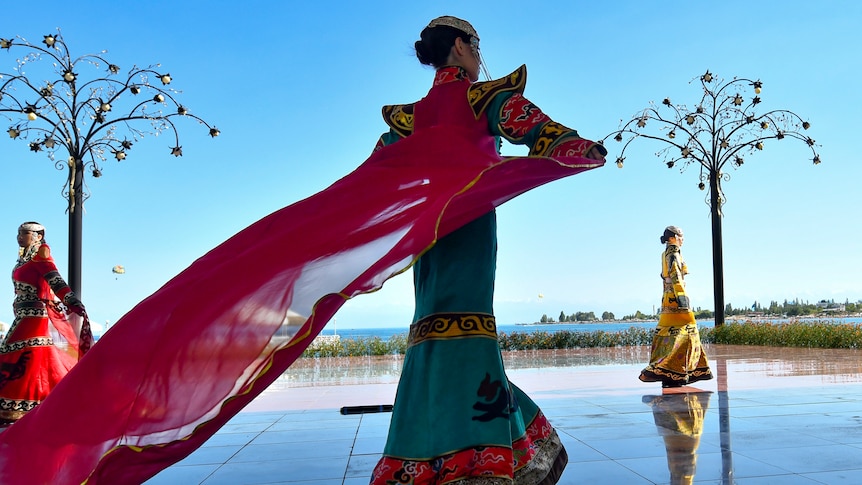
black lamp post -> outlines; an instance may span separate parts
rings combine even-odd
[[[722,207],[725,201],[721,186],[722,179],[729,180],[730,176],[724,169],[729,162],[736,169],[744,163],[742,154],[762,151],[766,140],[792,138],[804,141],[813,153],[812,163],[819,164],[820,158],[815,149],[815,140],[801,133],[811,125],[792,111],[774,110],[758,114],[762,81],[736,78],[724,83],[708,71],[699,77],[704,94],[694,109],[673,103],[666,97],[658,107],[653,103],[604,139],[612,138],[618,142],[625,142],[615,164],[623,169],[626,148],[638,137],[661,142],[665,146],[657,152],[669,169],[679,165],[681,173],[693,162],[700,166],[699,190],[709,189],[708,204],[711,212],[715,317],[715,326],[724,324],[724,302],[722,228]]]
[[[119,66],[104,60],[103,53],[86,55],[73,59],[58,28],[57,34],[44,35],[41,45],[32,44],[23,38],[0,38],[0,50],[25,50],[25,54],[18,58],[11,74],[0,71],[0,114],[12,123],[6,133],[13,139],[26,139],[32,152],[45,151],[57,169],[69,171],[63,194],[68,201],[69,229],[69,285],[77,294],[81,293],[82,224],[83,204],[88,197],[85,181],[86,172],[98,179],[102,174],[102,163],[111,156],[118,162],[125,160],[134,143],[146,135],[157,135],[166,131],[173,132],[175,144],[171,149],[171,154],[178,157],[182,155],[178,132],[174,123],[175,117],[189,117],[206,126],[211,137],[219,136],[219,130],[191,112],[175,99],[179,92],[169,87],[172,81],[171,74],[156,70],[159,65],[140,68],[134,66],[123,76]],[[89,80],[79,79],[78,69],[94,69],[96,74]],[[42,75],[51,81],[35,82]],[[120,139],[120,131],[129,136]]]

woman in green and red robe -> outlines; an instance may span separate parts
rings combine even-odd
[[[556,483],[568,459],[556,432],[532,400],[507,379],[497,341],[493,302],[497,246],[495,213],[490,206],[488,212],[440,239],[420,257],[413,268],[416,308],[384,455],[376,467],[371,483],[381,485],[395,483],[525,484]],[[530,156],[558,158],[587,157],[575,162],[582,170],[601,166],[605,152],[602,146],[580,137],[577,132],[555,122],[522,95],[526,82],[526,67],[495,81],[477,82],[481,61],[478,49],[479,36],[469,23],[451,16],[434,19],[422,33],[415,49],[420,62],[437,68],[431,90],[423,99],[411,105],[389,106],[383,110],[392,131],[382,138],[381,146],[443,127],[457,131],[486,156],[496,156],[499,137],[530,147]]]

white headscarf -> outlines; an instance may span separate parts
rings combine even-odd
[[[38,239],[26,247],[19,248],[19,258],[16,267],[22,265],[31,260],[33,256],[37,253],[43,242],[43,239]],[[41,231],[44,235],[45,228],[43,225],[36,223],[25,223],[18,227],[19,229],[33,232],[37,232]]]

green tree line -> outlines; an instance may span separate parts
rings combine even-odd
[[[753,314],[774,317],[792,317],[821,315],[827,313],[831,313],[836,315],[857,313],[862,312],[862,301],[851,303],[849,299],[842,303],[837,303],[833,300],[822,300],[816,303],[797,300],[785,300],[781,303],[772,300],[767,307],[756,301],[751,305],[743,307],[735,307],[730,303],[725,304],[725,316],[748,316]],[[607,311],[602,313],[601,318],[597,318],[594,312],[584,312],[580,311],[568,314],[562,309],[557,319],[544,313],[539,320],[540,323],[578,323],[608,321],[618,321],[613,312]],[[639,310],[632,314],[623,316],[619,321],[632,321],[655,320],[658,316],[654,314],[646,314]],[[693,310],[696,319],[709,319],[714,318],[714,311],[698,307]]]

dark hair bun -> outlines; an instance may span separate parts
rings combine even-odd
[[[426,45],[422,40],[415,41],[414,48],[415,48],[417,57],[420,63],[424,65],[431,65],[432,63],[431,54],[428,47]]]
[[[428,65],[438,68],[444,66],[446,63],[452,47],[455,43],[456,38],[461,38],[465,43],[470,43],[470,36],[463,32],[447,25],[439,25],[434,27],[427,27],[420,33],[420,40],[416,41],[414,45],[417,57],[421,64]]]

